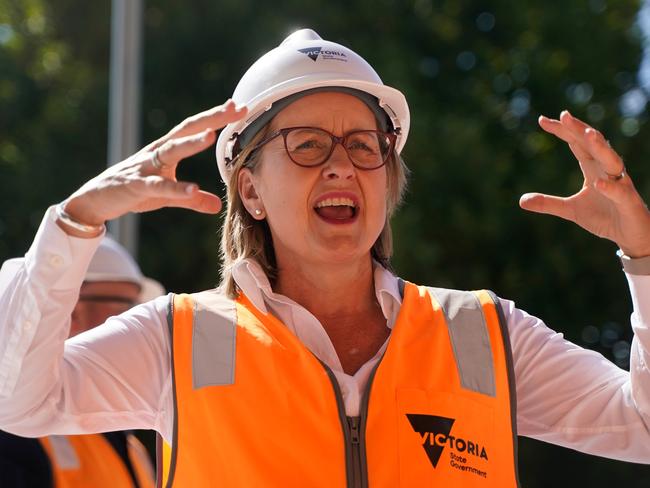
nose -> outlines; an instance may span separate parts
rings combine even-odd
[[[332,153],[328,160],[325,162],[323,170],[323,176],[328,179],[338,179],[336,178],[346,179],[353,178],[355,174],[355,168],[346,151],[341,143],[336,143]]]

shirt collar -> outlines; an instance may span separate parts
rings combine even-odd
[[[251,258],[240,260],[232,269],[233,279],[254,306],[264,313],[268,313],[267,301],[271,300],[294,303],[285,296],[274,293],[267,276],[257,261]],[[373,260],[373,276],[377,300],[387,321],[388,328],[392,328],[400,308],[402,299],[399,291],[398,278],[377,262]]]

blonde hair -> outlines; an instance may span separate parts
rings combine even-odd
[[[221,246],[221,281],[219,287],[229,298],[235,298],[240,293],[232,275],[232,268],[243,259],[254,258],[260,265],[272,284],[277,277],[277,264],[270,229],[266,220],[257,220],[252,217],[243,204],[238,189],[238,177],[242,168],[249,168],[253,173],[260,161],[260,151],[252,152],[253,148],[269,134],[269,124],[247,144],[247,146],[231,164],[227,186],[227,209],[222,227]],[[386,222],[379,236],[371,249],[371,256],[385,267],[390,269],[390,261],[393,251],[392,231],[390,225],[390,219],[400,204],[404,195],[409,171],[400,155],[395,151],[386,163],[387,175]]]

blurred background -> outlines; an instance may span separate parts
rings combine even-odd
[[[403,155],[412,172],[407,200],[393,222],[396,248],[393,266],[402,277],[415,282],[462,289],[489,288],[536,316],[577,344],[599,351],[623,368],[629,368],[631,302],[613,245],[553,217],[525,213],[517,206],[520,194],[533,190],[565,196],[578,190],[582,181],[578,167],[565,145],[539,130],[536,121],[540,113],[555,117],[565,108],[602,130],[622,156],[643,197],[650,201],[650,132],[646,108],[650,78],[644,67],[644,49],[650,49],[650,8],[635,0],[533,0],[480,2],[475,0],[222,0],[218,1],[145,0],[142,12],[142,94],[137,130],[141,145],[161,135],[185,117],[226,100],[248,65],[298,27],[311,27],[328,39],[350,46],[373,65],[385,82],[405,92],[412,112],[412,130]],[[0,0],[0,259],[25,254],[47,206],[64,198],[107,165],[111,3],[73,0]],[[218,280],[218,250],[220,218],[169,209],[139,216],[137,257],[145,273],[162,281],[169,290],[192,292],[213,286]],[[650,467],[600,459],[522,438],[520,444],[520,473],[523,487],[603,486],[650,487]],[[208,151],[181,165],[180,178],[198,182],[204,189],[224,194],[212,151]]]

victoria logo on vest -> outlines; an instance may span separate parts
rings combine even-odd
[[[450,450],[450,465],[454,468],[487,478],[487,472],[468,465],[468,455],[488,462],[488,456],[486,448],[477,442],[451,435],[452,428],[456,419],[432,415],[416,414],[405,414],[411,427],[420,437],[422,446],[433,468],[437,468],[439,461],[444,450],[448,446]]]

